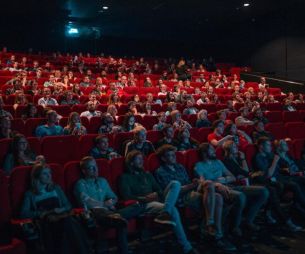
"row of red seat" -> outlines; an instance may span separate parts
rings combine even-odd
[[[99,134],[89,134],[79,137],[74,136],[54,136],[44,137],[40,139],[35,137],[29,137],[28,139],[30,146],[36,154],[43,154],[49,163],[66,163],[67,161],[79,159],[89,154],[90,149],[93,147],[95,137]],[[289,138],[293,140],[298,139],[305,139],[305,131],[304,133],[305,123],[299,122],[284,123],[270,123],[266,125],[266,130],[271,132],[276,139]],[[127,140],[133,139],[133,132],[123,132],[115,135],[108,134],[110,146],[116,150],[121,151],[122,144]],[[212,128],[192,128],[190,131],[191,137],[202,143],[203,142],[207,142],[207,136],[212,132]],[[9,151],[9,147],[12,139],[4,139],[0,141],[0,161],[4,161],[5,154]],[[155,143],[163,137],[162,131],[147,131],[147,139],[153,143]],[[249,126],[248,127],[242,128],[249,134],[253,131],[253,127]]]

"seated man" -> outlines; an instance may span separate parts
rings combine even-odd
[[[214,150],[213,146],[207,143],[200,144],[199,153],[200,158],[201,156],[201,161],[197,162],[194,169],[197,177],[202,177],[203,179],[213,181],[215,185],[217,191],[222,194],[223,198],[228,202],[234,204],[234,213],[232,217],[231,216],[232,221],[231,222],[232,226],[231,233],[237,236],[242,236],[242,232],[240,226],[242,219],[242,215],[246,202],[246,196],[241,192],[227,186],[227,184],[235,183],[236,179],[232,173],[228,170],[220,160],[216,159],[215,148]]]
[[[109,147],[109,141],[107,136],[105,135],[98,135],[95,139],[94,141],[95,145],[90,151],[89,154],[96,159],[106,159],[110,160],[114,158],[116,158],[120,156],[113,148]]]
[[[213,132],[214,133],[209,134],[208,137],[208,141],[215,147],[221,147],[224,143],[225,141],[234,139],[232,135],[228,135],[224,137],[222,136],[224,132],[224,122],[221,120],[217,120],[215,121],[214,121],[212,126]]]
[[[234,246],[223,238],[222,225],[222,214],[223,200],[221,195],[215,193],[213,182],[195,179],[191,182],[186,170],[181,164],[177,163],[175,154],[176,148],[170,145],[164,145],[156,151],[162,165],[157,169],[155,174],[157,181],[164,190],[170,181],[178,181],[181,185],[180,195],[178,199],[178,206],[186,206],[192,208],[198,213],[202,213],[206,220],[207,233],[214,238],[215,235],[215,243],[217,247],[223,250],[230,251],[236,250],[235,246]],[[206,210],[203,213],[202,209]]]
[[[75,185],[74,192],[76,198],[80,206],[85,208],[86,213],[89,209],[97,224],[103,228],[109,228],[114,227],[117,229],[118,237],[118,243],[119,253],[126,254],[128,253],[127,228],[128,219],[138,216],[142,211],[141,207],[136,203],[125,208],[121,209],[116,209],[117,197],[109,185],[106,179],[98,176],[98,170],[96,162],[93,157],[88,156],[83,158],[80,163],[80,168],[84,177],[77,181]]]
[[[242,126],[253,125],[254,123],[254,122],[248,119],[249,111],[250,110],[246,107],[242,107],[241,109],[240,107],[239,113],[240,111],[240,116],[236,117],[235,122],[235,123],[237,127]]]
[[[198,110],[195,106],[194,108],[193,98],[188,98],[186,102],[186,107],[183,111],[183,115],[186,115],[197,114]]]
[[[80,117],[86,117],[90,120],[93,117],[97,116],[101,116],[101,112],[97,110],[96,111],[96,107],[95,104],[91,101],[90,100],[87,104],[87,108],[88,110],[81,113]]]
[[[152,214],[157,215],[154,221],[163,224],[170,224],[174,226],[173,229],[179,243],[183,248],[183,253],[198,253],[192,247],[185,234],[181,221],[179,213],[175,206],[181,187],[180,183],[172,180],[163,193],[152,175],[144,170],[144,158],[141,152],[137,151],[132,151],[127,156],[125,161],[126,163],[126,171],[121,176],[119,183],[120,194],[124,200],[136,200],[140,202],[144,208],[144,212],[147,214]],[[164,203],[160,202],[164,199]]]
[[[38,126],[35,131],[35,136],[37,137],[52,136],[56,136],[63,135],[63,129],[60,125],[56,125],[56,124],[58,121],[58,116],[55,110],[48,110],[46,114],[47,122],[46,124]]]
[[[38,105],[42,105],[44,107],[52,105],[58,105],[58,103],[56,99],[52,98],[51,97],[51,92],[50,88],[47,88],[47,87],[43,89],[43,97],[38,100]]]
[[[157,142],[156,147],[157,148],[161,147],[163,145],[167,144],[171,145],[176,146],[176,142],[174,138],[174,131],[172,126],[168,124],[168,125],[165,126],[162,131],[164,137]]]
[[[134,150],[137,150],[141,152],[144,156],[148,156],[149,155],[155,151],[153,144],[149,141],[146,140],[146,130],[145,128],[141,126],[138,126],[133,129],[134,139],[128,143],[127,143],[125,151],[125,156],[130,152]]]

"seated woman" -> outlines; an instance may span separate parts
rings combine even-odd
[[[126,113],[124,119],[122,127],[122,131],[127,132],[128,132],[132,131],[135,127],[140,126],[141,126],[141,125],[135,122],[135,118],[133,114],[131,113]]]
[[[138,113],[137,107],[137,103],[134,101],[129,101],[128,104],[128,112],[132,113],[133,115],[137,115]]]
[[[11,138],[14,136],[14,132],[11,129],[11,121],[9,117],[7,116],[0,116],[0,139]]]
[[[30,118],[38,118],[42,116],[38,113],[37,107],[32,103],[29,103],[24,110],[22,114],[22,119],[25,120],[29,119]]]
[[[118,119],[117,118],[118,111],[115,105],[109,105],[107,109],[107,113],[111,115],[114,119]]]
[[[167,111],[165,112],[166,116],[169,116],[171,113],[172,112],[176,110],[176,103],[174,102],[169,102],[167,107]]]
[[[224,130],[224,134],[225,136],[229,135],[233,136],[233,140],[240,149],[244,149],[248,144],[252,144],[252,140],[244,131],[240,130],[238,130],[236,125],[233,123],[229,123],[231,124],[227,124]]]
[[[112,116],[108,113],[104,113],[101,118],[102,124],[99,129],[98,133],[101,134],[113,133],[117,133],[121,131],[121,127],[117,125],[114,125],[114,120]]]
[[[189,123],[181,118],[181,112],[180,114],[179,110],[175,110],[171,112],[172,123],[174,130],[181,128],[186,128],[191,129],[192,127]]]
[[[197,118],[196,125],[195,123],[196,128],[209,127],[211,127],[211,122],[208,120],[207,113],[208,115],[207,110],[204,109],[200,110],[197,114]]]
[[[110,93],[108,104],[110,105],[114,105],[119,106],[123,103],[120,101],[120,98],[118,94],[119,93],[113,93],[111,95]]]
[[[143,104],[142,107],[142,116],[144,115],[157,116],[157,112],[153,110],[152,109],[152,104],[147,102]]]
[[[114,158],[120,157],[120,156],[113,148],[109,147],[109,140],[107,136],[105,135],[99,135],[95,138],[94,143],[94,147],[90,150],[89,155],[96,159],[105,159],[110,160]]]
[[[150,141],[146,140],[146,130],[144,127],[140,126],[137,127],[133,129],[134,136],[133,140],[128,143],[127,144],[125,150],[125,156],[130,152],[134,150],[137,150],[141,152],[145,156],[147,156],[152,153],[155,152],[155,149],[153,145]]]
[[[31,150],[28,144],[28,142],[25,136],[21,134],[16,134],[13,139],[11,143],[11,146],[9,151],[6,155],[4,161],[3,168],[5,171],[7,175],[9,175],[14,167],[21,166],[25,166],[32,165],[38,161],[43,162],[44,162],[44,158],[42,155],[36,157],[35,153]]]
[[[21,218],[28,218],[35,219],[39,225],[39,235],[41,236],[41,240],[48,253],[74,253],[83,254],[90,253],[90,248],[84,231],[80,224],[70,215],[72,207],[60,186],[53,183],[50,169],[47,165],[39,164],[34,164],[31,174],[31,189],[26,192],[24,198],[20,214]]]
[[[156,144],[156,149],[162,146],[168,144],[166,145],[171,145],[177,147],[176,140],[174,138],[174,131],[173,127],[169,124],[168,124],[162,129],[163,137],[163,138],[159,140]]]
[[[13,106],[15,110],[16,110],[19,105],[22,106],[26,106],[28,103],[27,99],[25,95],[26,94],[20,93],[17,96],[16,94],[15,101],[15,102]]]
[[[79,136],[87,134],[87,132],[86,128],[82,125],[80,117],[78,113],[76,112],[71,112],[69,116],[67,125],[64,129],[63,131],[64,135],[74,135]]]
[[[153,126],[153,130],[158,131],[162,131],[165,126],[167,125],[166,122],[166,116],[164,112],[160,112],[159,114],[158,112],[158,123]]]
[[[178,151],[185,151],[190,149],[194,149],[198,147],[199,143],[194,139],[190,137],[190,133],[188,128],[180,128],[178,131],[176,142],[176,146]]]
[[[265,130],[264,123],[260,121],[258,121],[254,123],[254,131],[252,133],[253,142],[256,143],[257,143],[258,139],[262,137],[266,137],[271,141],[275,140],[274,139],[273,135],[270,132],[266,131]]]

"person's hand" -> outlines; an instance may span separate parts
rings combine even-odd
[[[278,162],[280,160],[280,156],[276,154],[275,155],[273,160],[276,162]]]
[[[106,207],[113,207],[114,205],[114,200],[113,199],[109,199],[105,201],[104,204]]]
[[[158,201],[158,194],[155,192],[151,193],[146,196],[146,202],[149,202]]]
[[[245,154],[243,152],[239,151],[239,157],[242,161],[243,160],[245,159]]]
[[[229,199],[229,191],[230,191],[228,187],[220,183],[216,183],[215,185],[216,189],[224,198]]]

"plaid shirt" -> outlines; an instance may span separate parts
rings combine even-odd
[[[155,177],[157,181],[160,185],[162,189],[165,189],[170,182],[174,180],[179,181],[183,187],[183,185],[186,185],[191,183],[191,182],[186,170],[181,164],[176,163],[176,164],[173,165],[175,170],[173,170],[166,165],[162,165],[157,169],[155,173]]]

